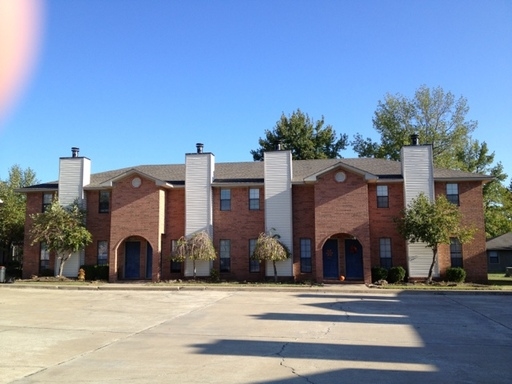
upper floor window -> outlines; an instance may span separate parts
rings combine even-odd
[[[220,241],[220,254],[219,252],[220,260],[220,272],[230,272],[230,240],[222,239]]]
[[[107,265],[108,263],[108,241],[98,241],[97,265]]]
[[[250,188],[249,191],[249,209],[252,210],[259,210],[260,208],[260,190],[256,188]]]
[[[108,191],[100,191],[99,194],[99,213],[108,213],[110,210],[110,192]]]
[[[450,238],[450,250],[451,266],[454,267],[463,267],[462,246],[461,242],[456,238]]]
[[[301,272],[304,273],[310,273],[312,272],[311,245],[311,239],[307,238],[301,238],[300,241],[300,264]]]
[[[447,183],[446,186],[446,196],[448,200],[449,201],[455,205],[459,205],[459,195],[458,184],[454,183]]]
[[[389,206],[388,186],[384,185],[378,185],[377,188],[377,207],[380,208],[388,208]]]
[[[43,193],[43,202],[42,211],[45,212],[52,203],[53,201],[53,193]]]
[[[379,239],[379,243],[380,263],[381,267],[388,269],[392,267],[392,260],[391,243],[391,239],[389,238],[381,238]]]
[[[256,245],[257,239],[250,239],[249,242],[249,271],[252,272],[260,272],[260,265],[259,261],[253,258],[252,256],[254,252]]]
[[[231,210],[231,193],[230,189],[221,189],[220,192],[220,210],[223,211],[227,211]]]

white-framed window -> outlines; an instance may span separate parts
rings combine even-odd
[[[101,240],[103,241],[98,241],[97,246],[97,265],[107,265],[108,263],[108,241],[107,241]]]
[[[249,209],[252,210],[259,210],[260,208],[260,190],[257,188],[250,188],[249,191]]]
[[[220,210],[223,211],[227,211],[231,210],[231,190],[229,189],[224,189],[224,188],[220,190]]]
[[[46,270],[50,270],[50,253],[47,248],[46,243],[42,242],[41,244],[40,242],[40,256],[39,271],[40,273]]]
[[[447,183],[446,186],[446,194],[447,200],[456,205],[459,205],[459,193],[458,184],[456,183]]]
[[[462,245],[458,239],[456,238],[450,238],[450,250],[451,266],[454,267],[463,267]]]
[[[391,239],[389,238],[380,238],[379,241],[379,247],[380,263],[381,267],[388,269],[392,267],[392,258],[391,243]]]
[[[171,260],[170,267],[170,272],[173,273],[181,273],[182,271],[183,262],[179,261]],[[171,240],[171,252],[173,255],[176,250],[177,246],[177,240]]]
[[[220,242],[220,254],[219,252],[220,260],[220,272],[230,272],[230,240],[226,239],[221,239]]]
[[[99,213],[109,213],[110,209],[110,191],[101,190],[103,191],[99,191]]]
[[[300,263],[301,273],[311,273],[312,271],[312,262],[311,239],[307,238],[301,238],[300,241]]]
[[[52,193],[45,193],[47,192],[43,193],[43,199],[42,212],[46,212],[46,211],[52,203],[54,194]]]
[[[388,186],[386,185],[378,185],[377,188],[377,207],[380,208],[387,208],[389,207],[389,203]]]

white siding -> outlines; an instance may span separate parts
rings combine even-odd
[[[185,236],[189,236],[196,232],[204,230],[213,238],[212,187],[211,187],[214,171],[214,158],[213,154],[207,153],[199,154],[186,154],[186,161],[185,200]],[[197,276],[208,276],[210,273],[210,261],[197,261],[196,266]],[[193,276],[192,262],[189,260],[185,260],[185,276]]]
[[[63,271],[63,276],[70,278],[77,278],[80,265],[84,265],[84,251],[74,253],[65,263]],[[56,276],[58,275],[60,267],[60,259],[55,258],[55,264],[54,271]]]
[[[293,248],[292,205],[292,187],[291,183],[292,175],[292,159],[290,151],[274,151],[264,153],[265,202],[265,226],[267,231],[272,230],[280,236],[280,241],[288,247],[291,251]],[[276,263],[277,271],[278,276],[293,276],[292,258],[289,259]],[[273,266],[271,262],[266,263],[266,276],[274,276]]]
[[[59,166],[59,189],[58,191],[59,201],[61,205],[66,206],[72,204],[77,198],[80,203],[85,203],[83,187],[90,183],[91,163],[89,159],[84,157],[77,157],[75,158],[61,158]]]
[[[423,192],[432,202],[434,198],[433,161],[432,148],[430,145],[403,146],[401,154],[402,173],[404,182],[404,194],[405,208],[409,205],[414,198]],[[432,250],[423,243],[408,243],[407,248],[409,277],[427,277],[432,259]],[[439,269],[436,262],[433,273],[435,277],[439,276]]]

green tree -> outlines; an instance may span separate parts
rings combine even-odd
[[[27,187],[38,182],[35,173],[32,169],[28,168],[24,170],[18,164],[10,167],[8,180],[0,180],[0,199],[2,203],[0,207],[0,248],[4,248],[9,251],[13,245],[22,243],[24,238],[24,231],[26,208],[26,196],[16,192],[16,189]]]
[[[475,230],[470,227],[462,225],[462,216],[458,207],[448,201],[445,196],[439,195],[432,203],[425,194],[421,193],[417,198],[413,199],[404,211],[402,217],[395,219],[398,231],[406,240],[412,243],[419,242],[424,242],[433,252],[432,262],[428,273],[427,282],[431,284],[432,280],[433,269],[438,257],[438,249],[441,244],[450,244],[450,238],[457,238],[462,244],[472,240]]]
[[[261,233],[258,238],[256,242],[255,248],[253,253],[252,258],[260,262],[265,261],[270,261],[273,263],[274,277],[274,281],[277,282],[277,271],[276,262],[284,260],[290,257],[290,251],[284,244],[279,241],[279,235],[273,233],[272,230],[267,233]]]
[[[287,118],[283,113],[272,130],[265,130],[265,138],[260,138],[259,141],[260,148],[251,151],[254,160],[259,161],[263,160],[264,151],[276,150],[276,143],[281,143],[284,149],[291,150],[293,160],[333,158],[340,158],[340,151],[345,149],[348,143],[348,136],[342,133],[338,138],[335,131],[331,125],[324,126],[324,117],[316,121],[303,112],[299,108]]]
[[[188,257],[193,262],[193,278],[196,279],[196,260],[215,260],[217,256],[213,243],[209,235],[206,231],[201,231],[193,234],[188,238],[182,237],[178,240],[176,248],[170,257],[174,261],[184,262]]]
[[[386,95],[383,102],[379,101],[373,120],[373,126],[380,135],[380,142],[375,142],[369,138],[364,139],[360,134],[356,134],[351,143],[355,152],[361,157],[368,157],[385,158],[393,160],[400,160],[400,151],[403,146],[410,144],[410,134],[418,134],[421,143],[428,143],[433,145],[434,162],[436,166],[453,169],[461,169],[462,164],[459,162],[458,153],[465,149],[471,134],[477,128],[477,122],[465,119],[469,109],[466,98],[460,97],[457,101],[451,92],[446,92],[440,87],[431,89],[422,85],[415,93],[413,98],[409,99],[401,95]]]
[[[65,263],[74,253],[79,251],[92,242],[92,237],[85,225],[85,211],[83,211],[77,202],[67,207],[62,207],[56,198],[45,212],[31,215],[33,222],[30,234],[32,240],[32,244],[40,243],[44,243],[48,251],[55,253],[60,262],[59,272],[58,276],[62,276],[63,270]]]

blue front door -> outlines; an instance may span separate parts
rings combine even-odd
[[[140,242],[125,242],[125,279],[140,279],[140,250],[141,246]]]
[[[346,272],[346,279],[361,280],[363,279],[363,277],[362,247],[358,240],[346,239],[345,242],[345,250]]]
[[[338,249],[338,241],[335,239],[330,239],[326,241],[323,247],[323,277],[326,279],[339,279],[339,272]]]

